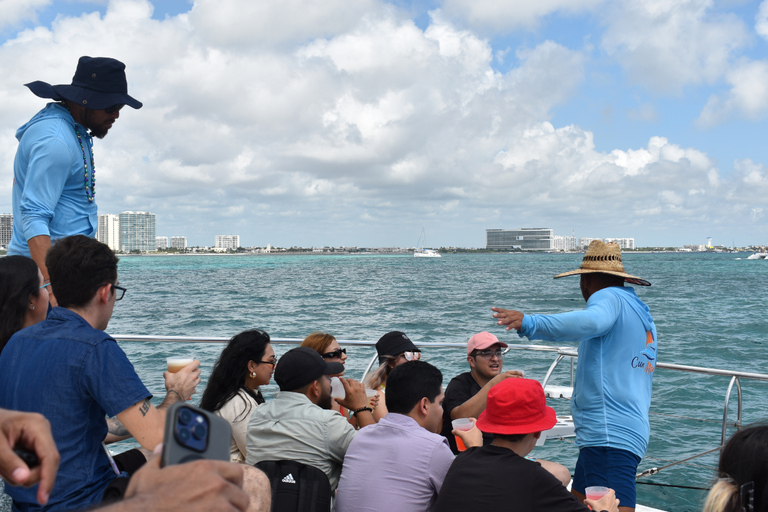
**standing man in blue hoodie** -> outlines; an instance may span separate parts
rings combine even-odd
[[[579,342],[577,367],[571,404],[576,433],[576,443],[580,450],[572,486],[572,493],[583,502],[587,486],[605,486],[615,490],[623,512],[634,511],[636,502],[635,476],[637,467],[647,448],[650,431],[648,415],[657,350],[657,332],[648,307],[637,296],[633,288],[624,286],[624,282],[649,287],[650,282],[624,272],[619,244],[596,240],[590,244],[579,269],[554,276],[559,278],[571,275],[581,275],[580,289],[588,307],[584,310],[552,315],[531,315],[513,310],[492,308],[498,324],[518,331],[519,335],[534,340]]]
[[[103,138],[117,119],[123,106],[128,105],[137,110],[143,104],[127,94],[127,84],[124,64],[112,58],[82,56],[79,60],[71,85],[53,85],[40,81],[25,84],[36,96],[53,99],[57,103],[49,103],[15,133],[19,143],[14,162],[13,203],[13,234],[8,250],[8,255],[24,255],[32,258],[38,265],[47,284],[50,278],[45,263],[45,256],[52,243],[67,236],[80,234],[95,238],[98,225],[98,214],[95,199],[95,169],[92,137]],[[51,304],[56,306],[55,298],[51,294]]]

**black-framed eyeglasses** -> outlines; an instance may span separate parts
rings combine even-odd
[[[263,360],[259,363],[268,364],[274,367],[277,363],[278,359],[276,357],[267,361],[266,361]]]
[[[95,287],[95,290],[107,285],[111,285],[113,289],[116,296],[115,300],[117,301],[121,300],[124,296],[127,289],[118,285],[110,283],[103,283]]]
[[[115,104],[105,109],[105,112],[110,114],[116,112],[114,111],[119,111],[126,105],[124,104]]]
[[[322,357],[325,359],[337,358],[341,358],[342,354],[346,354],[346,349],[344,348],[338,348],[336,350],[322,354]]]
[[[489,350],[475,351],[475,356],[481,356],[490,359],[495,356],[498,358],[503,358],[504,354],[503,350],[498,349],[496,350]]]
[[[116,285],[112,285],[112,287],[115,291],[116,295],[115,300],[117,301],[121,300],[124,296],[127,289],[123,287]]]

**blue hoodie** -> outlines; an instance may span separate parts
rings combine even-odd
[[[85,174],[83,154],[75,132],[75,121],[65,108],[55,103],[50,103],[17,131],[16,138],[20,141],[14,162],[13,205],[13,233],[7,254],[30,256],[27,240],[40,235],[49,235],[52,241],[71,235],[80,234],[95,237],[98,220],[96,203],[88,201],[85,189]],[[84,126],[78,125],[85,150],[90,179],[92,169],[91,156],[92,139]]]
[[[585,310],[553,315],[525,315],[519,335],[531,339],[560,342],[567,341],[579,341],[578,360],[571,406],[576,432],[577,447],[611,447],[627,450],[642,458],[646,451],[650,433],[648,414],[650,406],[653,374],[657,356],[656,329],[648,307],[637,296],[632,287],[608,287],[593,293],[589,299]]]

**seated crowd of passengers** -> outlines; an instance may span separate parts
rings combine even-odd
[[[166,395],[157,406],[124,352],[106,331],[115,304],[126,294],[118,279],[116,255],[104,244],[79,234],[56,242],[45,257],[51,282],[45,282],[34,260],[19,255],[0,259],[0,471],[15,510],[180,510],[271,510],[275,483],[255,466],[266,461],[294,461],[317,469],[325,476],[336,511],[459,511],[502,508],[512,502],[523,511],[618,511],[620,503],[612,489],[599,500],[582,499],[566,489],[571,473],[559,463],[529,457],[538,438],[558,421],[538,381],[524,378],[520,371],[503,371],[503,349],[508,346],[486,331],[470,336],[466,346],[469,371],[454,377],[444,389],[442,372],[421,358],[421,351],[404,332],[391,331],[375,344],[380,364],[361,382],[343,377],[347,353],[331,334],[316,332],[277,359],[268,334],[255,328],[233,336],[215,363],[199,405],[231,423],[230,462],[199,461],[161,468],[159,458],[166,412],[170,404],[191,399],[202,379],[199,360],[174,373],[164,372]],[[765,428],[748,436],[738,433],[723,452],[720,471],[727,483],[718,484],[707,506],[713,512],[736,510],[748,481],[753,510],[762,510],[764,480],[755,482],[746,464],[727,465],[730,457],[742,462],[744,450],[759,451],[768,444]],[[125,451],[111,460],[104,445],[133,437],[142,448]],[[41,465],[30,468],[10,450],[21,446],[36,453]],[[452,430],[451,420],[468,417],[475,427],[467,431]],[[274,380],[280,391],[268,401],[259,390]],[[343,397],[331,397],[334,377],[343,389]],[[49,310],[48,287],[54,290],[59,305]]]

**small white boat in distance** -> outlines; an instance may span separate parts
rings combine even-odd
[[[422,232],[414,252],[414,257],[420,257],[437,258],[442,257],[437,250],[429,249],[425,249],[425,229],[423,226]]]
[[[760,253],[755,253],[749,256],[747,259],[752,260],[756,260],[761,259],[759,260],[764,260],[768,259],[768,252],[758,252]]]

